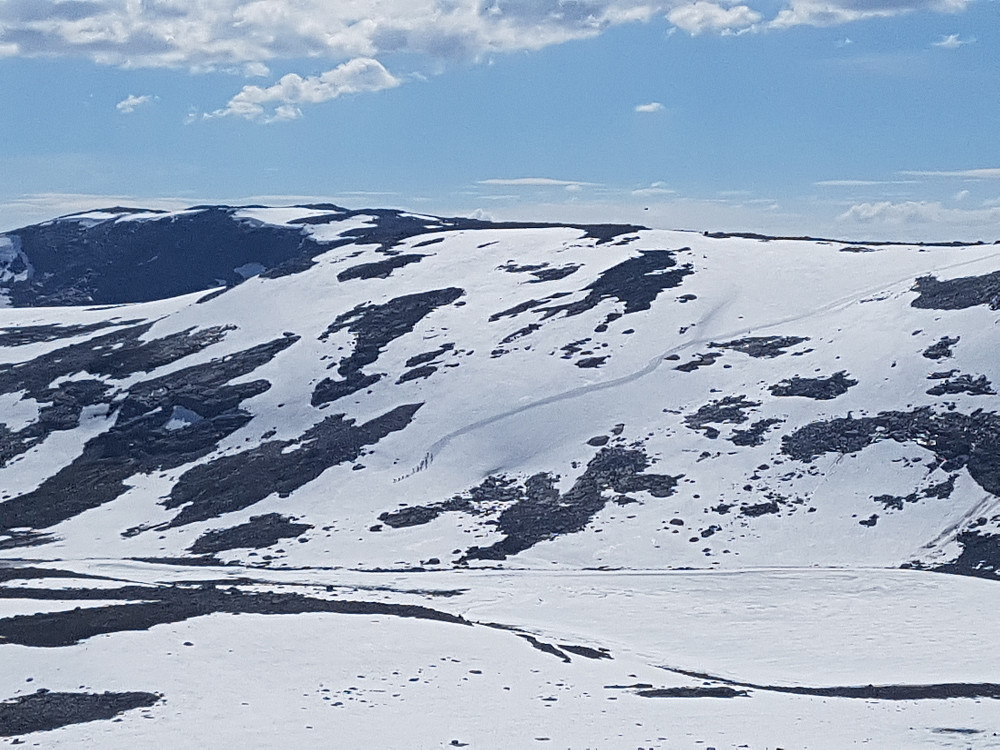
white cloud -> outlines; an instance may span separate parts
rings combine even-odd
[[[594,37],[615,26],[643,22],[665,15],[675,27],[693,33],[740,33],[765,23],[760,12],[737,0],[337,0],[37,0],[0,0],[0,57],[81,57],[106,66],[179,68],[198,72],[227,71],[252,77],[266,77],[275,61],[324,60],[329,67],[355,60],[384,60],[387,55],[404,54],[420,60],[415,67],[434,70],[449,62],[491,60],[496,54],[535,50],[573,40]],[[826,26],[867,18],[893,16],[913,10],[961,11],[973,0],[785,0],[788,4],[769,25],[780,29],[803,24]],[[292,85],[309,87],[314,80],[300,75],[298,82],[284,80],[270,87],[246,87],[221,112],[263,120],[291,119],[300,115],[299,101],[282,99],[282,91]],[[260,101],[261,91],[277,98]]]
[[[539,49],[555,43],[594,36],[614,25],[645,21],[677,4],[677,0],[497,0],[491,4],[474,0],[341,0],[335,3],[328,0],[6,0],[0,3],[0,54],[30,56],[84,56],[102,64],[207,69],[229,68],[234,65],[311,57],[341,60],[399,52],[414,53],[440,59],[479,59],[496,53]]]
[[[961,178],[970,179],[1000,179],[1000,168],[980,168],[976,169],[948,171],[918,171],[914,170],[906,171],[900,173],[908,176],[927,177]]]
[[[320,75],[304,78],[293,72],[284,76],[276,84],[266,88],[254,85],[245,86],[225,107],[205,116],[210,117],[237,116],[252,120],[271,122],[296,119],[302,115],[300,105],[322,103],[346,94],[377,91],[398,86],[400,81],[390,73],[376,60],[368,58],[356,58]]]
[[[123,114],[132,114],[138,107],[151,103],[155,98],[150,95],[144,95],[138,96],[134,95],[130,95],[126,98],[116,104],[116,109]]]
[[[895,202],[878,202],[855,204],[837,218],[841,222],[871,225],[878,224],[889,226],[903,226],[918,224],[950,225],[960,227],[985,226],[994,225],[995,231],[1000,235],[1000,207],[977,209],[967,209],[947,208],[939,202],[909,201]]]
[[[969,190],[962,190],[955,194],[954,199],[956,202],[960,202],[966,200],[971,194]]]
[[[976,41],[974,38],[965,40],[961,39],[959,34],[952,34],[943,37],[938,41],[932,43],[932,46],[950,50],[959,48],[966,45],[974,43]]]
[[[703,0],[697,0],[696,2],[680,5],[671,9],[667,16],[669,21],[677,27],[694,35],[707,31],[730,32],[747,29],[762,20],[762,15],[745,5],[726,8],[716,3]]]
[[[635,112],[640,113],[653,113],[662,111],[665,107],[659,102],[649,102],[651,103],[642,104],[635,106]]]
[[[781,11],[769,25],[773,28],[781,29],[801,25],[824,27],[877,18],[893,17],[916,11],[957,12],[964,10],[972,0],[790,0],[789,6]]]
[[[540,49],[553,44],[595,36],[616,25],[648,21],[663,13],[676,25],[692,33],[741,30],[761,21],[760,13],[738,0],[346,0],[52,0],[3,0],[0,4],[0,55],[34,57],[79,56],[104,64],[134,67],[170,67],[200,70],[230,70],[253,64],[249,74],[258,76],[269,61],[317,58],[338,62],[360,57],[379,58],[390,53],[409,53],[441,60],[481,60],[499,53]],[[868,17],[897,15],[912,10],[960,11],[972,0],[789,0],[772,26],[829,25]]]

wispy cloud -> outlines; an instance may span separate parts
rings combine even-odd
[[[927,171],[909,170],[900,173],[908,176],[923,177],[957,178],[974,179],[1000,179],[1000,168],[977,168],[979,169],[944,171]]]
[[[943,49],[953,50],[969,44],[975,43],[976,39],[974,38],[965,40],[961,39],[959,34],[953,34],[942,37],[939,41],[932,42],[932,46]]]
[[[638,105],[635,108],[635,112],[640,113],[655,113],[664,110],[662,103],[656,101]]]
[[[562,187],[570,191],[580,190],[584,187],[598,186],[598,183],[579,181],[574,181],[540,177],[527,177],[523,178],[495,178],[478,181],[478,184],[484,185],[505,186],[540,187]]]
[[[788,7],[780,11],[775,19],[768,25],[772,28],[782,29],[802,25],[822,27],[833,26],[865,20],[894,17],[917,11],[931,11],[949,13],[962,11],[969,5],[970,0],[790,0]]]
[[[116,104],[116,109],[123,114],[132,114],[137,108],[152,103],[155,97],[149,95],[144,95],[138,96],[134,95],[130,95],[126,98]]]
[[[892,185],[911,184],[918,182],[914,180],[874,180],[852,179],[835,180],[825,180],[814,182],[814,186],[827,187],[862,187]]]
[[[661,197],[671,195],[675,195],[676,191],[667,187],[666,183],[662,182],[655,182],[650,185],[645,187],[632,190],[631,194],[636,197]]]

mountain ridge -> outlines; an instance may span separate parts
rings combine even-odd
[[[833,721],[841,739],[871,737],[852,717],[851,699],[870,697],[895,747],[932,702],[994,695],[988,610],[1000,560],[1000,417],[994,351],[1000,254],[994,244],[871,244],[647,229],[629,225],[510,224],[417,215],[387,209],[203,207],[145,214],[139,208],[82,213],[0,236],[0,291],[15,305],[0,310],[0,650],[21,648],[12,673],[31,677],[43,651],[54,651],[43,687],[52,697],[13,696],[19,705],[114,705],[114,693],[99,700],[77,686],[127,687],[158,721],[105,737],[114,746],[192,739],[162,709],[176,700],[187,717],[208,697],[170,664],[194,670],[197,658],[242,677],[214,688],[261,700],[226,652],[269,634],[257,657],[269,680],[324,684],[305,652],[282,646],[290,638],[323,655],[326,626],[352,643],[382,645],[355,658],[340,653],[352,674],[370,674],[394,685],[402,664],[415,673],[409,718],[456,701],[489,726],[477,704],[506,706],[503,687],[518,684],[512,701],[549,697],[560,680],[577,690],[558,701],[518,703],[503,724],[519,745],[546,723],[536,707],[558,706],[567,718],[556,734],[569,746],[657,743],[664,730],[655,711],[672,701],[748,701],[746,709],[719,708],[707,721],[670,713],[703,740],[831,746],[822,729]],[[97,647],[142,648],[164,681],[86,658],[86,672],[60,678],[58,653]],[[432,698],[429,659],[450,670],[448,658],[470,659],[487,693],[453,674],[442,698]],[[356,683],[338,688],[340,706],[390,711],[396,699]],[[206,720],[216,737],[246,737],[236,706]],[[777,706],[812,716],[799,732],[763,719]],[[264,712],[286,726],[300,708],[279,698]],[[100,731],[71,722],[59,731],[70,746]],[[886,661],[872,656],[866,627],[881,634]],[[933,612],[950,607],[965,629],[933,620]],[[287,731],[299,747],[323,746],[298,727]],[[417,729],[417,746],[438,746],[437,730]],[[617,718],[595,725],[593,695]],[[841,661],[824,652],[824,638],[843,639]],[[891,718],[894,695],[914,702],[905,715]],[[375,733],[397,747],[403,738],[388,724]],[[946,658],[926,662],[927,643],[942,644]],[[44,276],[59,257],[74,256],[60,272]],[[501,746],[463,722],[483,746]],[[147,300],[110,301],[125,290]],[[662,728],[649,736],[631,718]]]

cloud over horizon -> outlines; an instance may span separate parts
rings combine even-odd
[[[840,222],[866,225],[879,224],[891,226],[905,226],[915,224],[928,224],[949,225],[967,228],[976,227],[995,227],[1000,221],[1000,207],[989,207],[974,209],[947,208],[941,202],[917,201],[905,201],[901,202],[880,201],[855,204],[836,218]]]

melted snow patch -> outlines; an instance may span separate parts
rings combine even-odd
[[[182,406],[174,406],[173,411],[170,418],[164,426],[164,429],[172,431],[182,429],[202,421],[204,418],[196,412]]]
[[[39,402],[31,398],[25,398],[26,391],[0,394],[0,425],[5,425],[12,433],[23,429],[37,420],[40,412]]]

